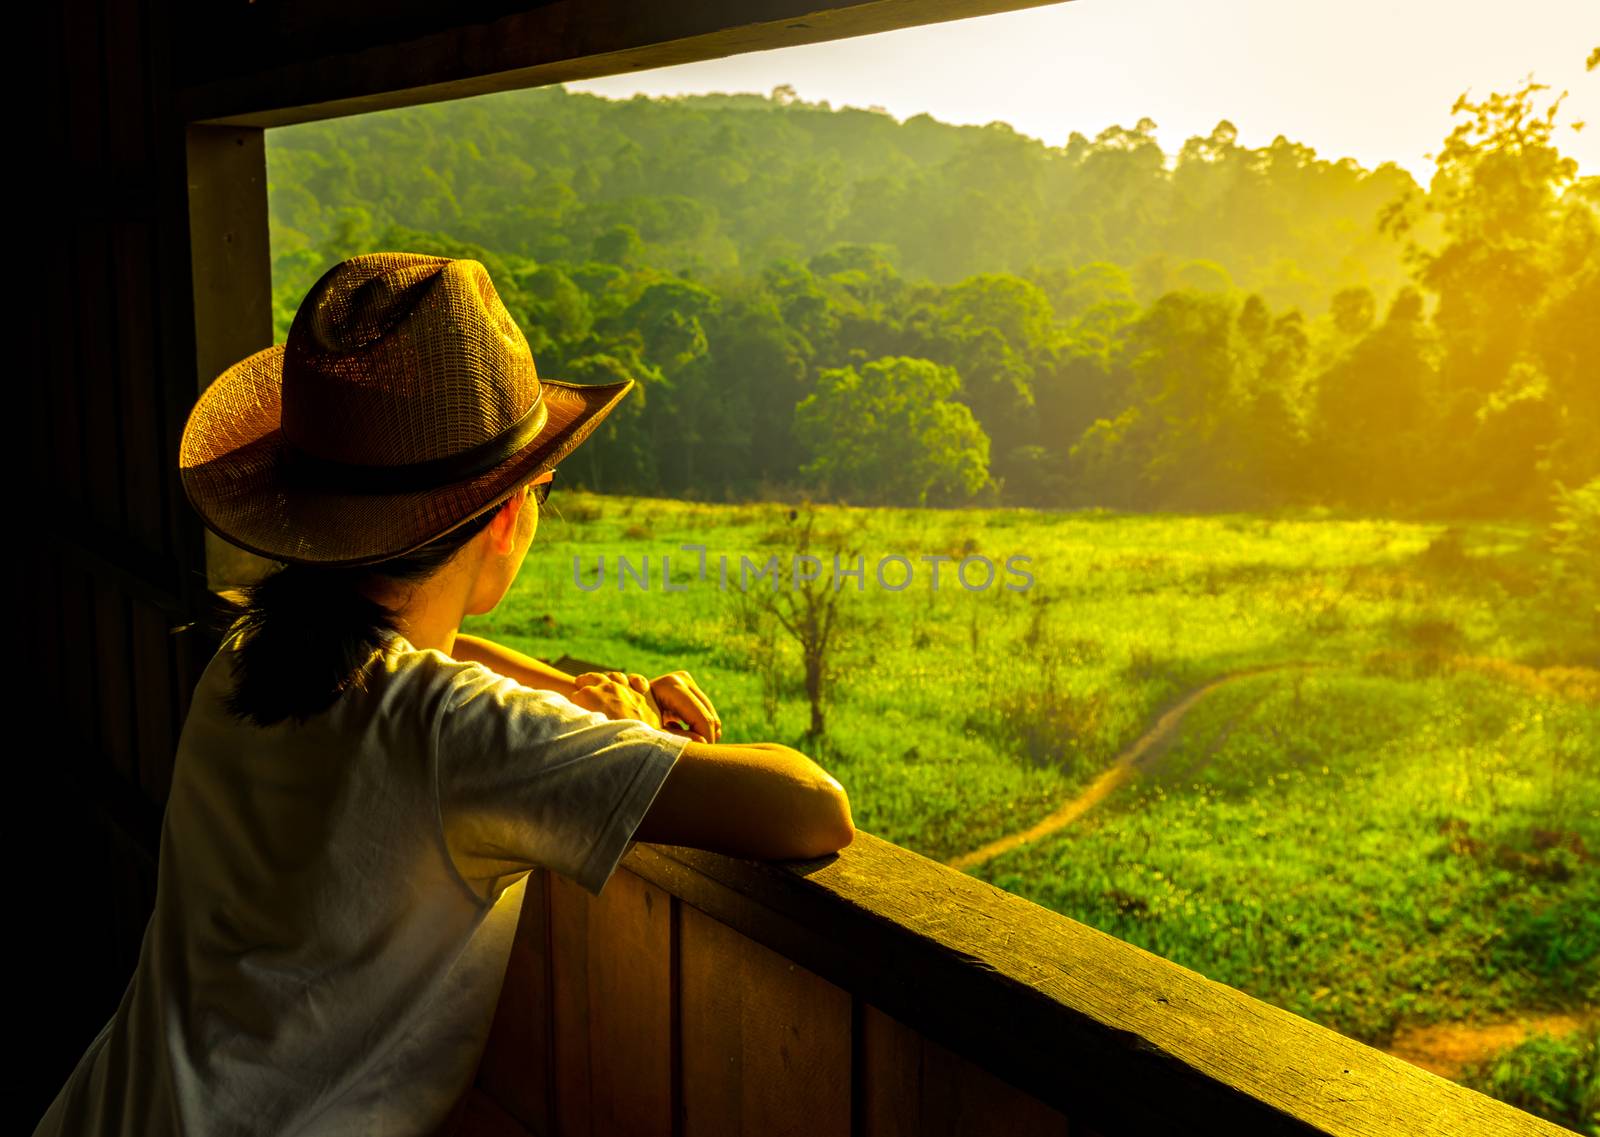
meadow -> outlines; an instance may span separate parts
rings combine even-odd
[[[1186,694],[1217,678],[1245,673],[1207,693],[1128,769],[1126,780],[1058,831],[963,867],[983,879],[1365,1042],[1385,1047],[1403,1027],[1445,1022],[1470,1024],[1537,1011],[1593,1012],[1600,1004],[1600,602],[1592,576],[1554,570],[1538,525],[1478,522],[1455,525],[1315,515],[1128,515],[1097,511],[855,509],[817,506],[817,555],[852,547],[865,557],[864,588],[846,579],[825,736],[811,738],[799,650],[739,592],[739,557],[788,565],[798,526],[785,504],[728,505],[556,493],[514,590],[496,611],[463,626],[546,660],[569,656],[651,675],[687,668],[717,705],[729,741],[780,740],[810,753],[848,788],[858,828],[945,862],[1034,824],[1086,789]],[[1458,1075],[1477,1087],[1584,1132],[1600,1133],[1600,1038],[1594,1030],[1566,1039],[1537,1039]],[[987,557],[999,571],[989,588],[966,589],[953,573],[962,557]],[[892,554],[910,561],[911,583],[897,592],[879,582],[873,566]],[[649,590],[615,572],[619,557],[649,564]],[[949,556],[934,590],[927,555]],[[705,578],[685,544],[707,547]],[[674,592],[663,589],[662,555],[670,555]],[[1032,584],[1004,571],[1019,555]],[[729,585],[719,587],[718,554],[729,557]]]

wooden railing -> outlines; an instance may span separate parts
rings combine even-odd
[[[903,848],[860,832],[840,854],[809,862],[755,862],[681,847],[634,843],[598,898],[542,868],[527,877],[521,921],[494,1030],[475,1085],[448,1131],[458,1136],[538,1134],[795,1135],[1049,1134],[1054,1135],[1307,1134],[1487,1137],[1567,1131]]]

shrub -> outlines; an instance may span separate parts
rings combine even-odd
[[[1432,614],[1424,614],[1414,619],[1397,621],[1396,632],[1422,652],[1442,653],[1458,649],[1465,643],[1465,637],[1459,626],[1449,617]]]
[[[1562,571],[1576,578],[1593,577],[1600,562],[1600,478],[1595,478],[1576,490],[1558,489],[1556,506],[1558,517],[1549,527],[1547,537],[1552,558]]]
[[[1451,526],[1434,538],[1418,557],[1421,567],[1430,572],[1442,575],[1449,575],[1470,570],[1473,566],[1473,559],[1465,550],[1463,528]]]
[[[1099,689],[1082,696],[1066,690],[1047,688],[1016,693],[1001,702],[995,727],[1006,743],[1035,767],[1054,767],[1068,774],[1075,772],[1080,758],[1098,734],[1106,711],[1106,697]]]
[[[1158,655],[1145,645],[1135,645],[1130,649],[1128,662],[1122,672],[1128,678],[1140,681],[1148,680],[1163,675],[1169,667],[1169,661],[1164,657]]]
[[[1459,1079],[1462,1084],[1535,1115],[1593,1137],[1600,1137],[1600,1021],[1563,1038],[1539,1034],[1465,1069]]]
[[[567,495],[560,500],[550,503],[549,510],[569,523],[587,523],[602,519],[604,515],[603,505],[598,501],[585,496],[575,495]]]

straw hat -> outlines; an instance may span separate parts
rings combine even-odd
[[[504,501],[516,487],[554,466],[584,440],[632,387],[633,380],[586,386],[539,378],[524,334],[505,308],[481,262],[386,251],[354,257],[333,267],[312,287],[297,311],[286,340],[233,364],[213,381],[194,405],[180,443],[179,469],[186,496],[209,528],[234,545],[275,561],[327,565],[363,565],[410,552]]]

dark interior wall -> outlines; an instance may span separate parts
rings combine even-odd
[[[32,170],[11,173],[17,184],[36,177],[39,192],[20,219],[30,269],[22,330],[35,350],[25,374],[30,403],[13,454],[26,464],[20,489],[37,538],[22,542],[21,590],[28,645],[28,741],[13,752],[27,789],[15,811],[30,940],[23,949],[37,1012],[31,1014],[17,1109],[27,1133],[119,1000],[133,971],[156,886],[156,841],[176,744],[192,686],[211,650],[189,622],[205,594],[203,546],[176,477],[176,443],[195,389],[182,124],[174,109],[167,4],[121,0],[26,6],[16,57],[25,70],[12,121],[27,125]]]

